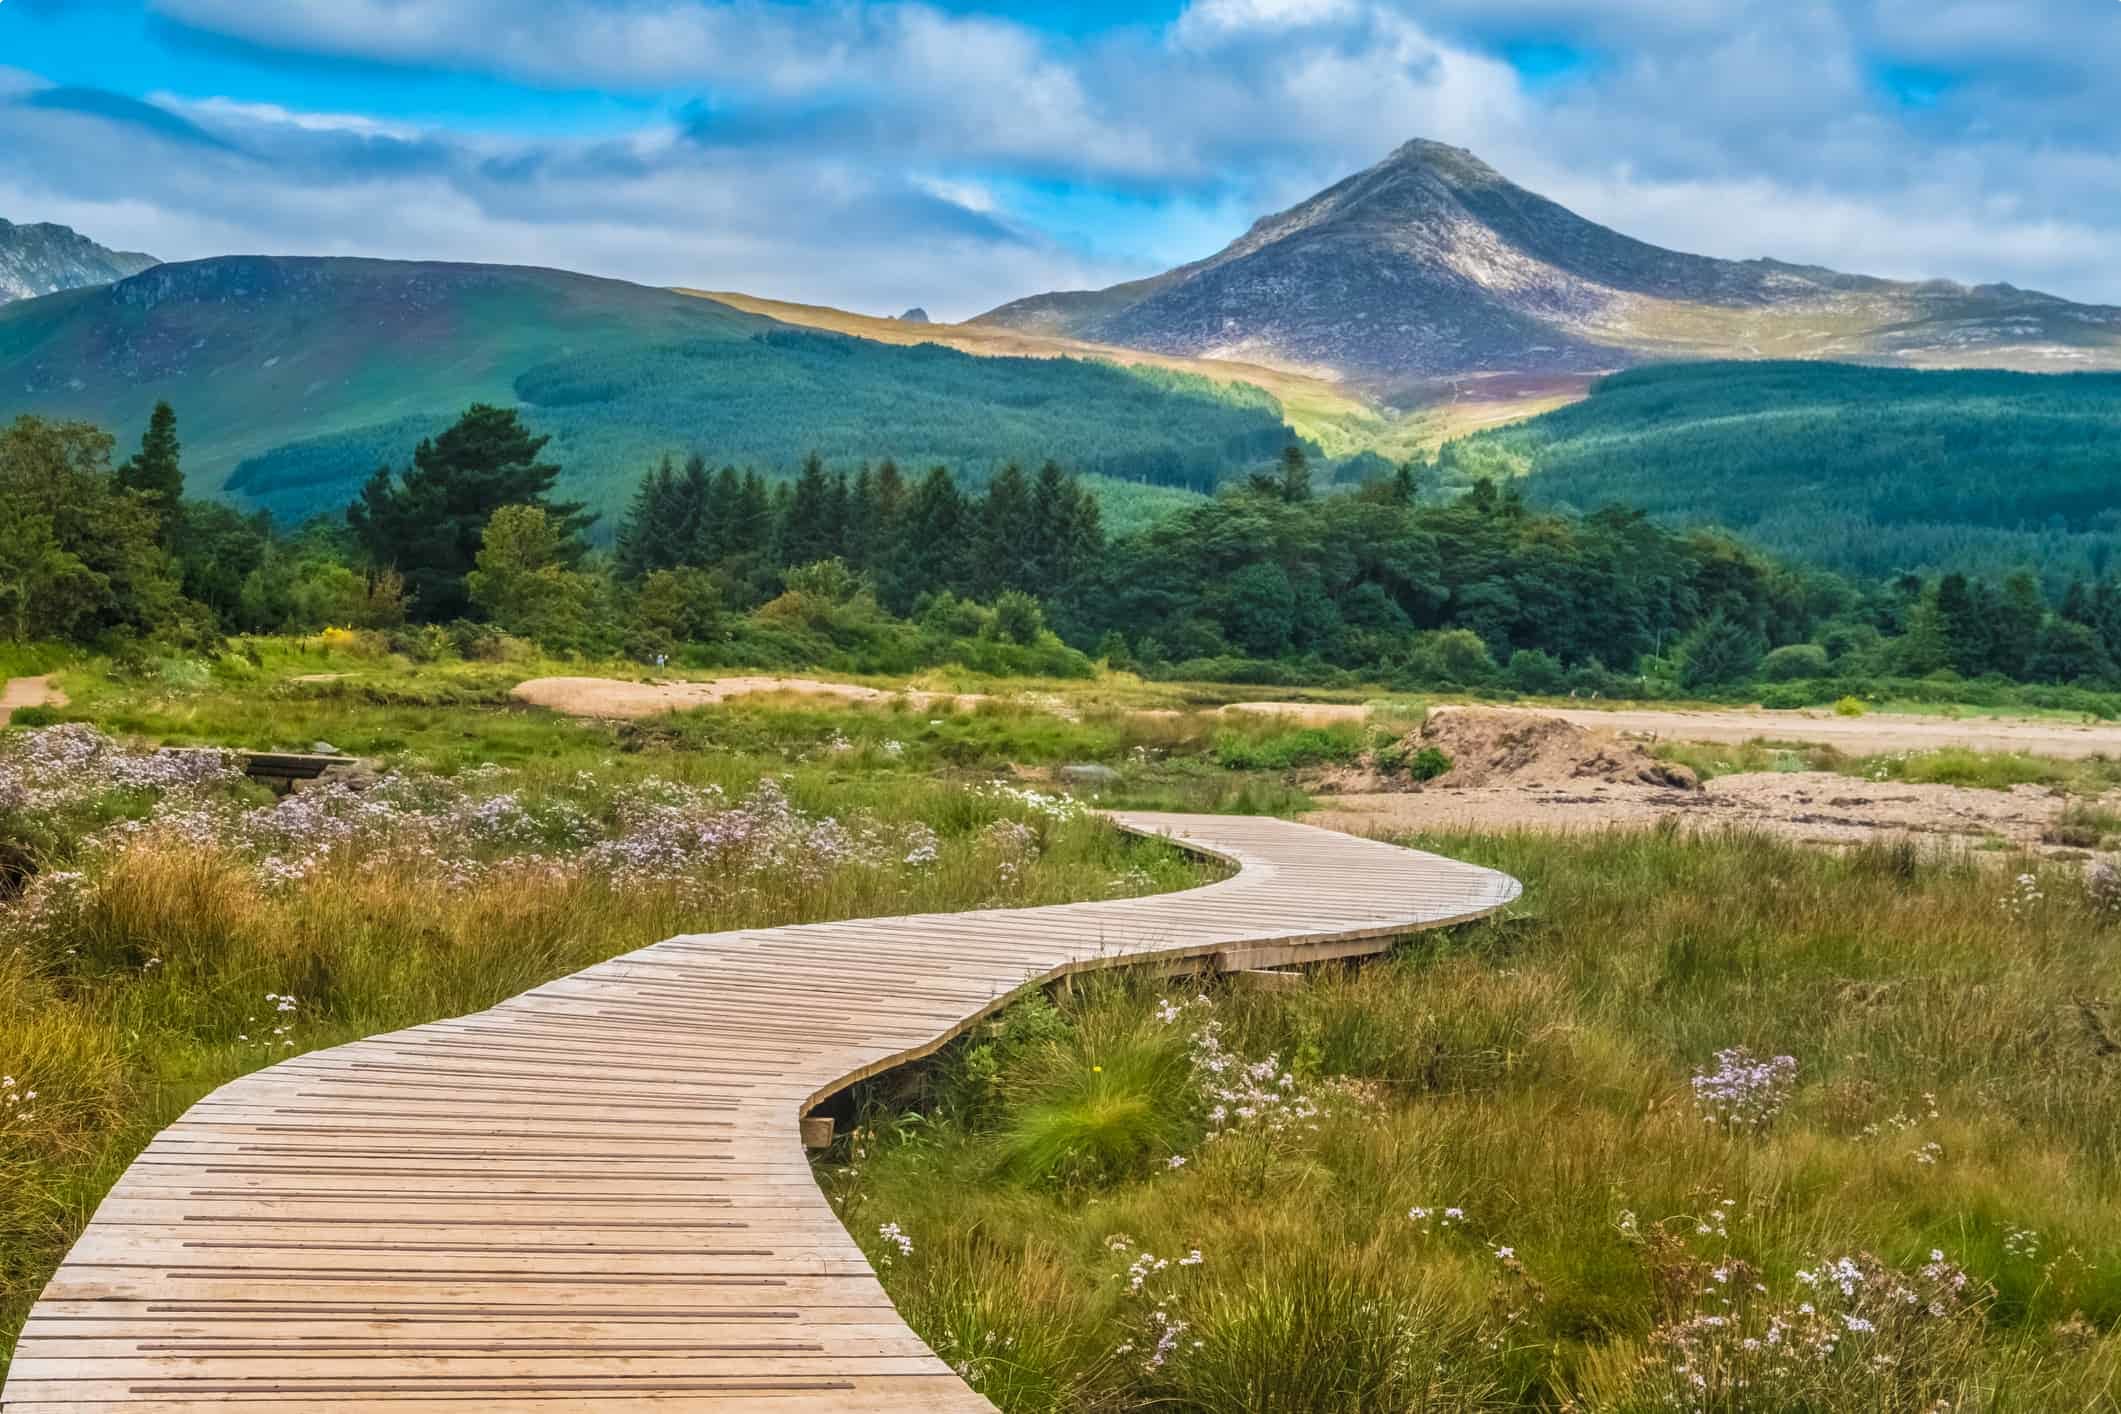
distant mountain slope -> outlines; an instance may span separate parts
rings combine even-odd
[[[1726,525],[1781,555],[1868,577],[1957,568],[1997,576],[2030,567],[2058,590],[2069,578],[2121,570],[2121,374],[2046,376],[1994,371],[1930,371],[1814,363],[1750,362],[1675,365],[1627,372],[1601,381],[1587,400],[1514,426],[1488,431],[1446,446],[1438,461],[1446,483],[1519,475],[1528,498],[1589,511],[1610,503],[1638,507],[1670,521]]]
[[[902,347],[804,330],[695,296],[551,270],[458,264],[245,256],[159,266],[117,284],[0,305],[0,417],[26,411],[88,419],[134,438],[158,397],[176,405],[194,490],[222,491],[288,519],[341,506],[379,462],[403,463],[415,442],[474,400],[521,404],[566,471],[563,487],[609,513],[620,509],[642,471],[665,452],[786,470],[813,448],[841,465],[890,455],[918,468],[943,460],[978,479],[1003,460],[1054,458],[1083,471],[1176,486],[1212,486],[1226,472],[1271,460],[1291,435],[1268,395],[1175,373],[1066,359],[974,358],[937,346]]]
[[[47,223],[19,225],[0,218],[0,303],[116,281],[156,265],[155,258],[141,253],[110,250],[65,226]]]
[[[1480,373],[1583,373],[1659,359],[1706,357],[1797,357],[2047,370],[2121,366],[2121,309],[2081,305],[2004,285],[1894,282],[1765,260],[1731,261],[1664,250],[1616,233],[1514,184],[1463,149],[1415,140],[1374,166],[1285,211],[1262,219],[1221,253],[1157,276],[1104,290],[1039,295],[998,307],[973,322],[1181,354],[1230,358],[1351,375],[1378,386]]]

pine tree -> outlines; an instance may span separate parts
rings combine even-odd
[[[533,435],[522,426],[516,410],[475,403],[442,435],[419,443],[411,467],[400,476],[388,467],[378,468],[346,515],[358,541],[376,566],[396,568],[406,580],[416,614],[430,622],[465,616],[471,605],[464,577],[474,566],[489,518],[502,506],[532,506],[544,511],[557,564],[570,569],[587,550],[581,533],[594,518],[578,503],[553,503],[549,497],[560,467],[537,459],[549,438]]]
[[[167,401],[157,401],[138,452],[116,470],[118,486],[141,494],[167,529],[174,525],[174,513],[182,502],[184,485],[174,410]]]
[[[817,454],[813,452],[805,460],[779,527],[779,558],[784,567],[800,567],[829,558],[837,553],[830,481]]]
[[[1026,561],[1034,540],[1031,531],[1033,508],[1029,485],[1020,468],[1011,462],[994,479],[980,505],[973,551],[974,593],[986,600],[1007,589],[1025,589],[1033,584]]]
[[[742,479],[728,552],[730,556],[754,555],[763,559],[771,555],[776,509],[764,479],[755,471],[747,471]]]
[[[1419,497],[1419,482],[1416,464],[1409,458],[1401,462],[1393,474],[1391,499],[1394,504],[1412,507]]]
[[[655,570],[672,568],[685,542],[677,535],[677,475],[671,459],[666,453],[657,468],[644,475],[617,532],[614,563],[621,578],[633,583]]]
[[[895,552],[881,577],[885,602],[895,612],[904,614],[922,594],[964,590],[970,516],[963,496],[947,469],[936,465],[909,496]]]
[[[1074,487],[1056,463],[1050,459],[1042,465],[1033,484],[1026,551],[1027,579],[1034,592],[1045,596],[1058,592],[1069,576],[1074,515]]]
[[[1282,471],[1280,492],[1283,500],[1294,503],[1310,500],[1312,494],[1311,473],[1307,456],[1301,444],[1292,442],[1283,451],[1281,462]]]
[[[870,469],[865,462],[859,469],[847,491],[842,538],[845,559],[855,568],[866,570],[875,564],[878,547],[875,482]]]
[[[725,465],[714,477],[705,498],[705,510],[696,532],[697,564],[717,564],[734,556],[740,548],[744,512],[743,483],[733,466]]]
[[[1967,676],[1977,676],[1986,670],[1991,648],[1989,627],[1973,585],[1964,574],[1952,573],[1944,576],[1937,585],[1936,603],[1951,667]]]

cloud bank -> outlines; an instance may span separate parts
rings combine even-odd
[[[653,114],[624,132],[581,136],[297,108],[236,92],[188,90],[181,62],[154,94],[109,93],[0,69],[0,211],[68,222],[109,243],[179,257],[262,249],[526,262],[887,311],[917,303],[954,318],[1034,290],[1104,284],[1207,252],[1256,215],[1285,206],[1419,135],[1468,146],[1515,179],[1641,239],[1724,256],[1772,255],[1876,274],[2012,281],[2083,299],[2121,301],[2121,158],[2109,89],[2121,65],[2121,5],[2090,0],[2026,7],[1970,0],[1622,0],[1591,7],[1546,0],[1196,0],[1155,21],[1064,32],[921,4],[769,4],[738,0],[152,0],[171,41],[236,46],[262,64],[368,64],[378,72],[473,73],[519,88],[525,113],[563,90],[629,94]]]

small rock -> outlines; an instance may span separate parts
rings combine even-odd
[[[1060,781],[1066,786],[1094,791],[1116,787],[1122,779],[1120,772],[1110,767],[1092,763],[1063,765],[1056,773]]]
[[[341,754],[336,746],[327,741],[317,740],[312,742],[311,751],[316,754],[329,755]]]

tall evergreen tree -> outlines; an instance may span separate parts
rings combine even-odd
[[[878,532],[874,478],[868,465],[864,462],[848,487],[842,537],[843,555],[849,564],[858,569],[869,569],[876,562],[878,547]]]
[[[973,591],[981,598],[991,598],[1004,590],[1036,588],[1029,560],[1034,552],[1033,505],[1030,487],[1020,467],[1011,462],[996,475],[980,504],[973,544]]]
[[[755,471],[747,471],[742,480],[729,546],[729,553],[736,556],[751,555],[764,560],[771,555],[776,508],[765,480]]]
[[[693,563],[714,564],[731,557],[740,551],[744,506],[742,480],[733,466],[725,465],[713,477],[704,499],[706,508],[696,534],[696,555]]]
[[[1292,442],[1284,449],[1281,460],[1281,495],[1284,500],[1293,503],[1309,500],[1312,494],[1312,480],[1308,457],[1300,444]]]
[[[677,475],[671,457],[666,454],[655,469],[644,475],[617,531],[614,560],[620,578],[636,582],[655,570],[675,566],[686,542],[679,537]]]
[[[946,467],[934,466],[907,499],[902,532],[897,538],[896,551],[882,576],[884,601],[896,612],[905,613],[921,595],[946,590],[956,592],[964,590],[971,527],[966,501]]]
[[[545,511],[556,563],[571,568],[587,550],[580,535],[593,519],[579,503],[556,503],[549,498],[560,467],[538,459],[549,438],[533,435],[521,424],[517,411],[476,403],[448,430],[416,447],[411,467],[400,476],[388,467],[379,468],[347,511],[347,519],[363,549],[377,565],[397,568],[413,597],[413,612],[428,622],[462,617],[472,606],[464,578],[474,566],[487,523],[497,508],[513,505],[533,506]]]
[[[1986,671],[1991,648],[1988,622],[1974,586],[1964,574],[1952,573],[1944,576],[1937,585],[1936,603],[1951,667],[1966,676],[1977,676]]]
[[[786,510],[780,519],[779,535],[780,561],[784,566],[799,567],[830,558],[837,553],[831,480],[826,474],[820,457],[814,452],[807,457],[797,478]]]
[[[173,408],[167,401],[157,401],[138,452],[119,467],[115,474],[118,486],[142,494],[165,528],[165,542],[177,523],[175,515],[183,499],[184,479],[181,467],[181,451]]]

